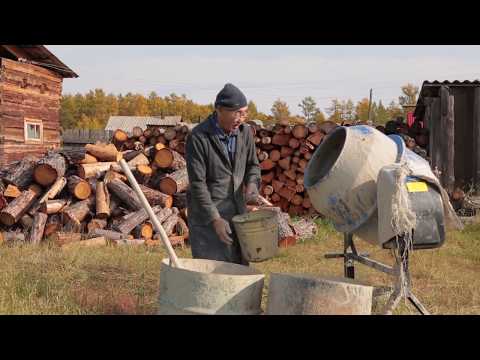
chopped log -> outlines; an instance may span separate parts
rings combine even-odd
[[[113,240],[129,239],[133,239],[133,236],[128,235],[128,236],[122,233],[110,230],[100,229],[93,229],[91,233],[87,235],[94,237],[105,237],[106,239]]]
[[[287,170],[290,168],[291,157],[290,156],[279,160],[278,164],[282,169]]]
[[[187,169],[184,168],[167,175],[160,180],[159,185],[159,190],[163,193],[168,195],[172,195],[178,192],[182,192],[186,190],[189,184]]]
[[[157,143],[160,143],[165,145],[169,142],[165,139],[164,135],[159,135],[161,136],[158,136],[156,140],[157,140]]]
[[[137,165],[137,166],[134,172],[133,171],[134,176],[139,183],[144,184],[148,183],[149,180],[153,173],[153,172],[152,168],[148,165],[139,164],[141,165]]]
[[[138,141],[144,145],[147,143],[147,139],[146,137],[142,135],[142,137],[141,135],[138,139]],[[156,140],[151,140],[154,141]]]
[[[302,207],[308,209],[312,207],[312,204],[309,198],[310,197],[306,197],[303,199],[302,206]]]
[[[137,151],[142,151],[142,153],[144,149],[144,145],[143,143],[139,141],[135,141],[134,144],[133,149]]]
[[[84,159],[79,162],[79,164],[86,164],[97,163],[98,161],[98,159],[92,155],[86,153]]]
[[[300,141],[296,138],[291,138],[289,141],[288,146],[293,149],[297,149],[300,145]]]
[[[29,185],[28,190],[31,190],[38,194],[36,195],[41,195],[43,191],[42,187],[39,185],[34,183]]]
[[[304,185],[302,184],[298,184],[295,186],[295,190],[297,193],[301,193],[305,191]]]
[[[272,135],[271,132],[266,129],[261,129],[258,134],[259,137],[261,138],[268,137]]]
[[[281,157],[282,158],[288,157],[294,153],[294,149],[291,148],[287,146],[282,146],[280,151]]]
[[[304,212],[304,210],[302,206],[297,206],[292,204],[292,206],[291,204],[288,210],[288,213],[293,216],[302,216]]]
[[[33,223],[33,217],[27,214],[24,214],[19,221],[22,227],[25,232],[29,231]]]
[[[286,126],[285,126],[283,130],[284,134],[291,134],[293,129],[290,125]]]
[[[56,245],[61,246],[74,242],[79,242],[81,239],[81,234],[79,233],[65,232],[57,232],[52,235],[52,239]]]
[[[290,135],[284,134],[277,134],[273,136],[271,143],[274,145],[283,146],[287,146],[291,137]]]
[[[311,143],[317,146],[322,142],[325,135],[322,132],[318,131],[308,136],[307,140]]]
[[[178,217],[178,219],[177,223],[175,227],[175,232],[179,235],[184,237],[184,239],[188,239],[189,237],[189,230],[188,226],[184,220],[180,217]]]
[[[84,200],[90,197],[92,190],[90,184],[86,181],[79,177],[75,175],[71,175],[67,180],[67,186],[71,194],[75,196],[76,198],[80,200]]]
[[[171,196],[156,190],[150,188],[141,184],[139,184],[140,188],[144,194],[147,200],[151,206],[155,206],[159,205],[163,208],[171,208],[173,204],[173,197]]]
[[[274,179],[273,181],[272,179],[272,185],[275,193],[278,193],[281,188],[285,186],[284,182],[282,182],[278,180]]]
[[[160,223],[162,223],[169,217],[173,214],[178,215],[178,210],[175,211],[176,208],[172,207],[174,208],[165,208],[156,213],[157,218]],[[151,224],[151,221],[147,221],[147,222]]]
[[[290,179],[287,179],[286,182],[286,186],[295,191],[296,187],[296,182]]]
[[[272,194],[271,198],[272,202],[276,202],[280,201],[281,198],[277,193],[273,193],[275,194]]]
[[[28,210],[34,203],[39,194],[32,190],[25,190],[16,198],[5,208],[0,212],[0,220],[4,225],[10,226],[16,223]]]
[[[105,162],[118,162],[122,157],[122,153],[118,151],[116,147],[112,144],[105,145],[101,144],[86,144],[85,147],[86,151],[97,158],[99,160]]]
[[[261,170],[270,170],[274,168],[276,164],[276,163],[271,160],[271,159],[267,159],[263,161],[259,164]]]
[[[42,198],[42,200],[54,199],[59,193],[63,190],[67,183],[67,179],[65,177],[61,177],[56,180],[56,181],[44,195]]]
[[[120,129],[116,129],[113,134],[113,141],[118,143],[121,144],[128,140],[128,134],[124,131]]]
[[[162,224],[162,226],[167,236],[171,236],[172,235],[176,225],[178,221],[179,216],[176,214],[171,214],[170,216],[166,218]]]
[[[290,171],[291,171],[295,172],[298,168],[298,164],[294,163],[293,162],[290,166],[289,172]],[[296,178],[296,175],[295,176]]]
[[[3,194],[5,197],[12,198],[16,198],[20,196],[22,192],[16,186],[12,185],[8,185]]]
[[[296,194],[294,190],[289,189],[289,188],[284,186],[277,192],[280,196],[290,202],[295,194]]]
[[[313,122],[312,122],[310,123],[309,123],[307,127],[308,127],[309,133],[312,134],[318,132],[319,132],[319,127],[317,123]]]
[[[177,193],[173,195],[173,206],[179,209],[183,209],[187,207],[186,193],[185,192],[183,193]]]
[[[135,167],[139,165],[149,165],[150,163],[149,159],[140,151],[138,149],[138,153],[137,156],[127,162],[128,165],[132,167]],[[133,150],[136,152],[137,152],[137,150]]]
[[[109,217],[111,212],[110,203],[110,197],[108,189],[106,185],[103,181],[97,181],[96,192],[96,214],[97,218],[101,219],[105,219]]]
[[[103,180],[106,186],[108,183],[108,182],[114,179],[117,179],[121,181],[125,182],[128,180],[126,176],[115,171],[111,169],[109,169],[105,174]]]
[[[268,136],[261,138],[261,143],[265,145],[271,144],[272,142],[272,138]]]
[[[151,129],[147,129],[144,131],[141,127],[137,126],[136,126],[132,128],[132,137],[138,138],[139,137],[143,135],[146,137],[150,136]]]
[[[3,194],[0,193],[0,210],[4,208],[8,205],[8,203]]]
[[[175,151],[167,148],[164,148],[156,153],[154,161],[161,169],[166,169],[170,168],[174,170],[178,170],[186,167],[186,162],[182,155]]]
[[[317,233],[317,227],[314,221],[310,219],[307,219],[303,218],[292,224],[292,225],[294,233],[301,239],[304,238],[309,238],[313,236]]]
[[[98,238],[93,238],[85,240],[77,241],[62,245],[62,249],[66,250],[79,248],[80,247],[100,247],[107,246],[108,244],[107,239],[104,237],[96,237]]]
[[[87,227],[88,233],[90,233],[95,229],[105,229],[107,226],[107,221],[106,219],[102,219],[94,218],[88,223]]]
[[[307,167],[308,163],[309,162],[305,159],[300,159],[299,163],[298,164],[299,168],[301,169],[305,169]]]
[[[261,178],[262,182],[267,183],[267,184],[271,183],[275,176],[275,172],[273,171],[271,171],[266,174],[262,175]]]
[[[153,227],[152,225],[148,223],[144,223],[139,225],[135,227],[134,232],[135,238],[139,239],[143,238],[144,239],[151,239],[153,236]]]
[[[132,246],[145,245],[146,241],[147,240],[141,239],[119,239],[117,240],[112,240],[112,244],[115,246]]]
[[[140,201],[134,191],[127,185],[121,181],[117,179],[113,179],[108,182],[107,186],[110,191],[114,194],[130,209],[136,211],[143,208]]]
[[[267,151],[267,152],[272,150],[276,148],[276,146],[272,144],[262,144],[261,147],[263,150]]]
[[[301,195],[297,194],[295,194],[292,199],[291,202],[293,205],[298,206],[302,205],[304,199]]]
[[[307,142],[302,143],[301,147],[300,145],[300,150],[299,150],[301,154],[305,154],[309,152],[314,150],[315,148],[312,144],[306,141]]]
[[[175,146],[174,150],[183,155],[185,154],[186,150],[186,143],[184,141],[180,141],[176,147]]]
[[[4,243],[13,242],[25,242],[25,234],[17,231],[2,231],[4,232],[0,232],[0,244]]]
[[[45,226],[44,233],[44,237],[46,238],[53,234],[62,230],[61,218],[60,214],[54,214],[50,216],[49,215]]]
[[[94,205],[94,198],[92,197],[85,200],[80,201],[70,205],[63,209],[62,213],[64,218],[64,223],[70,223],[75,226],[80,226],[80,223],[89,215],[91,207]]]
[[[129,139],[123,144],[123,148],[127,150],[133,150],[134,148],[135,140],[133,139]]]
[[[33,244],[39,244],[43,238],[44,232],[45,227],[48,216],[49,215],[39,212],[38,212],[34,215],[33,220],[33,222],[32,227],[29,238],[29,242]]]
[[[67,166],[66,159],[61,155],[57,153],[50,153],[45,157],[38,161],[34,168],[33,175],[34,180],[39,184],[43,186],[49,186],[53,184],[59,177],[63,177],[65,173]]]
[[[268,158],[269,158],[274,162],[276,162],[280,160],[281,156],[281,154],[279,150],[275,149],[273,150],[271,150],[269,155]]]
[[[319,130],[325,134],[326,135],[327,135],[334,130],[334,129],[339,126],[334,122],[332,121],[325,121],[319,124]]]
[[[149,218],[148,214],[143,207],[135,212],[119,223],[114,226],[114,230],[118,231],[124,234],[129,234],[135,227],[144,222]],[[156,214],[162,211],[161,206],[155,206],[151,208]]]
[[[299,139],[303,139],[307,137],[308,133],[308,128],[304,125],[298,124],[293,127],[292,134],[295,138]]]
[[[296,156],[294,156],[293,158],[292,156],[292,161],[294,164],[298,164],[300,160],[300,158]]]
[[[284,175],[286,174],[280,173],[282,174],[278,175],[278,177],[277,177],[279,181],[284,183],[289,179]]]
[[[171,140],[175,139],[175,138],[177,134],[176,130],[173,128],[168,128],[170,129],[166,129],[164,136],[167,141],[171,141]]]
[[[123,158],[126,162],[127,160],[127,163],[136,157],[143,152],[139,151],[140,150],[127,150],[123,152],[122,153]],[[146,150],[147,149],[143,150],[146,151]]]
[[[68,206],[68,201],[65,199],[55,199],[53,200],[48,200],[41,203],[39,208],[38,211],[49,215],[59,213],[64,207]]]
[[[257,159],[258,157],[259,162],[261,162],[269,158],[269,154],[267,152],[263,151],[261,151],[259,155],[258,153]]]
[[[35,166],[37,163],[38,159],[32,156],[28,156],[23,159],[16,165],[8,169],[7,170],[7,174],[3,177],[3,181],[8,185],[12,185],[22,190],[27,188],[29,184],[33,181],[33,174]]]
[[[274,190],[272,186],[271,185],[267,185],[263,187],[263,194],[267,196],[269,196],[273,194]]]
[[[296,177],[297,175],[295,171],[291,169],[284,171],[285,176],[291,180],[296,180]]]
[[[78,148],[74,149],[65,149],[55,150],[54,152],[59,154],[65,157],[65,158],[69,164],[77,164],[85,160],[86,152],[85,148]]]
[[[84,164],[79,164],[78,167],[78,176],[84,179],[92,177],[97,177],[102,175],[110,169],[112,165],[116,165],[118,163],[114,162],[96,162],[98,163]]]
[[[304,182],[304,174],[298,173],[296,179],[297,184],[302,184],[303,186]]]
[[[257,137],[255,137],[254,140],[256,145],[260,144],[261,142],[261,138]]]

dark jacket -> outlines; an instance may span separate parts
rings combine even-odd
[[[232,165],[223,144],[219,141],[211,122],[212,116],[217,116],[213,113],[210,117],[195,127],[186,142],[186,158],[189,181],[189,188],[187,192],[187,201],[189,222],[195,225],[208,225],[215,217],[220,216],[230,220],[234,215],[246,212],[243,190],[243,185],[253,182],[260,186],[260,170],[253,136],[249,126],[244,124],[240,126],[238,131],[234,164]]]

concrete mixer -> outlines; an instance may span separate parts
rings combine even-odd
[[[423,314],[429,313],[410,291],[410,281],[408,269],[408,252],[414,250],[440,247],[445,241],[446,220],[457,228],[462,227],[449,201],[448,195],[431,169],[429,163],[406,147],[401,137],[394,135],[388,136],[369,126],[361,125],[348,127],[339,127],[329,135],[316,150],[305,171],[304,185],[316,210],[332,222],[337,231],[344,233],[344,252],[339,254],[326,254],[327,258],[344,258],[345,277],[354,278],[354,261],[358,262],[394,276],[396,280],[395,289],[387,305],[385,313],[391,313],[402,295],[406,298]],[[353,235],[363,240],[386,249],[396,249],[396,264],[391,267],[369,258],[368,255],[358,253],[353,242]]]

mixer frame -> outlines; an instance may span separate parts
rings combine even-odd
[[[328,259],[339,258],[344,258],[344,276],[351,279],[355,279],[355,261],[379,271],[389,274],[395,278],[395,285],[385,307],[384,314],[391,315],[393,311],[398,305],[402,297],[407,298],[420,314],[425,315],[431,315],[428,311],[415,295],[411,292],[411,279],[409,271],[409,259],[408,255],[410,250],[405,248],[405,243],[402,237],[399,238],[400,253],[406,252],[406,261],[402,262],[396,254],[394,266],[389,266],[378,261],[370,258],[368,253],[358,253],[353,240],[353,235],[350,233],[344,233],[344,248],[343,253],[329,253],[324,256]],[[404,291],[402,293],[402,278],[406,278],[406,283]],[[390,291],[393,288],[389,287]]]

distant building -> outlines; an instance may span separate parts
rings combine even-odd
[[[187,124],[182,121],[182,116],[167,116],[163,117],[155,116],[111,116],[108,121],[105,127],[105,131],[114,131],[120,129],[130,134],[131,134],[133,127],[141,127],[144,131],[150,126],[175,127],[174,126]]]

